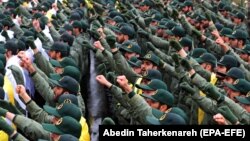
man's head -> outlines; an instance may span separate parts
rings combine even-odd
[[[200,57],[196,59],[198,63],[200,63],[203,68],[208,71],[212,72],[215,70],[213,69],[217,67],[217,60],[215,56],[213,54],[209,53],[204,53],[204,54],[200,56]]]
[[[70,134],[78,138],[80,137],[82,128],[80,123],[73,118],[69,116],[65,116],[61,118],[57,120],[58,121],[54,123],[56,124],[47,124],[43,123],[42,125],[45,130],[50,132],[54,134],[61,135],[66,134]]]
[[[136,43],[130,41],[126,41],[121,45],[120,50],[124,52],[124,55],[127,61],[128,60],[133,56],[138,57],[140,57],[141,51],[141,47]]]
[[[135,35],[135,31],[134,31],[133,27],[132,27],[128,25],[125,25],[121,26],[119,30],[116,31],[117,37],[117,39],[118,43],[122,43],[128,40],[133,39]]]
[[[145,98],[146,98],[147,103],[153,108],[157,109],[163,112],[164,112],[168,111],[166,110],[172,107],[174,103],[174,97],[171,93],[166,90],[160,89],[159,89],[154,92],[155,93],[151,95],[143,94],[141,95]]]
[[[158,66],[160,61],[159,57],[157,57],[154,53],[150,52],[148,53],[143,57],[138,58],[141,60],[142,60],[142,66],[141,64],[142,73],[143,73],[148,70],[151,69],[158,69]]]
[[[69,76],[66,76],[62,77],[59,81],[53,80],[51,78],[51,82],[56,86],[53,89],[55,96],[55,100],[57,100],[59,96],[65,93],[68,93],[76,95],[78,94],[80,90],[80,86],[78,82],[73,78]]]
[[[66,43],[60,42],[55,42],[51,47],[49,52],[49,56],[53,59],[60,60],[64,57],[68,56],[69,47]]]

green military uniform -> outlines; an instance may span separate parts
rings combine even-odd
[[[38,140],[39,138],[46,139],[50,139],[50,135],[49,132],[45,131],[42,126],[42,125],[35,121],[20,115],[16,115],[15,119],[13,121],[14,123],[17,127],[19,129],[27,136],[34,140]]]

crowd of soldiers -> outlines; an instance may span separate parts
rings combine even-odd
[[[250,125],[250,43],[247,5],[238,5],[230,0],[0,0],[0,141],[12,140],[17,141],[35,140],[66,141],[98,141],[98,132],[99,125],[245,125]]]

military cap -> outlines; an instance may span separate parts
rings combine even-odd
[[[180,26],[176,26],[171,29],[172,30],[168,30],[165,32],[169,35],[182,37],[185,36],[185,30]]]
[[[119,15],[120,17],[121,15],[121,13],[117,11],[111,11],[110,13],[109,11],[108,17],[114,18],[114,17]]]
[[[55,42],[51,47],[51,49],[49,50],[53,51],[66,52],[68,52],[68,45],[66,43],[60,42]]]
[[[239,11],[240,12],[238,12],[233,16],[240,19],[243,21],[245,18],[245,14]]]
[[[198,15],[195,20],[198,22],[200,22],[204,20],[208,20],[207,19],[206,17],[202,15]]]
[[[74,29],[75,28],[79,28],[82,29],[82,23],[79,21],[74,21],[72,25]]]
[[[148,53],[143,57],[139,57],[138,59],[143,60],[147,60],[153,63],[153,64],[158,66],[160,61],[159,57],[154,54],[155,53],[150,52]]]
[[[161,89],[168,90],[167,85],[166,86],[165,82],[162,81],[157,79],[152,79],[147,85],[143,84],[136,84],[135,86],[140,89],[145,90],[154,90]]]
[[[241,52],[246,54],[250,54],[250,44],[247,44],[241,51]]]
[[[140,46],[136,43],[129,41],[127,41],[121,45],[120,49],[123,50],[127,52],[141,54],[141,50]]]
[[[163,104],[165,104],[172,107],[174,103],[174,98],[173,94],[167,91],[168,90],[161,89],[157,89],[155,93],[153,95],[143,94],[141,95],[144,97],[150,99],[154,101],[159,102]]]
[[[57,67],[61,68],[62,67],[60,63],[58,63],[60,62],[54,59],[50,59],[49,61],[52,65],[53,67]]]
[[[202,63],[209,63],[214,67],[218,66],[217,65],[217,60],[215,56],[213,54],[209,53],[204,53],[204,54],[200,56],[200,57],[196,59],[197,62],[201,64]]]
[[[218,65],[224,66],[228,68],[229,69],[233,67],[238,67],[238,62],[234,56],[228,55],[224,55],[217,64]]]
[[[246,96],[247,97],[237,96],[235,97],[238,102],[245,105],[250,105],[250,91],[249,91]]]
[[[161,20],[163,17],[164,16],[160,13],[158,12],[154,14],[153,17],[152,21],[157,21],[157,22],[161,21]]]
[[[5,54],[6,52],[4,45],[5,44],[1,44],[0,42],[0,54]]]
[[[131,60],[128,60],[128,64],[132,67],[135,67],[140,68],[141,66],[142,61],[141,60],[137,60],[139,59],[135,56],[134,56],[129,59]]]
[[[73,59],[69,57],[65,57],[59,62],[60,64],[63,68],[67,66],[69,66],[78,67],[75,61],[74,59],[73,61]]]
[[[107,117],[105,117],[102,122],[101,125],[115,125],[115,122],[111,119],[113,118]]]
[[[26,50],[26,45],[23,41],[19,40],[18,39],[17,46],[18,44],[18,49],[19,51],[23,51]]]
[[[43,123],[42,125],[44,129],[50,132],[61,135],[64,134],[70,134],[78,138],[80,137],[82,128],[80,123],[76,120],[73,118],[69,116],[65,116],[61,118],[54,124],[47,124]]]
[[[180,116],[178,114],[170,113],[166,113],[159,118],[159,119],[152,116],[146,116],[146,119],[149,124],[154,125],[185,125],[186,123],[184,119]]]
[[[169,109],[169,110],[170,113],[174,113],[179,115],[187,122],[188,122],[188,118],[187,115],[181,108],[177,107],[173,107]]]
[[[69,46],[72,46],[74,41],[74,36],[69,34],[70,33],[66,32],[62,34],[60,38],[61,41],[66,42],[67,42]]]
[[[112,20],[116,22],[117,23],[123,23],[124,21],[124,19],[120,16],[115,16]]]
[[[16,8],[16,6],[14,2],[8,2],[6,6],[6,8]]]
[[[65,134],[61,135],[58,141],[79,141],[79,139],[69,134]]]
[[[224,26],[223,24],[219,23],[215,23],[215,26],[218,31],[221,31]]]
[[[130,37],[128,38],[133,38],[135,36],[135,32],[133,28],[131,26],[125,25],[121,27],[120,28],[118,32],[124,34],[124,35],[128,35]]]
[[[143,6],[145,5],[151,7],[154,5],[152,1],[148,0],[145,0],[138,5]]]
[[[2,23],[3,26],[13,27],[15,24],[7,19],[3,19],[1,23]]]
[[[165,29],[167,29],[166,23],[167,25],[167,21],[160,21],[158,25],[158,28]]]
[[[70,20],[73,21],[77,21],[81,20],[81,15],[80,17],[79,13],[75,12],[73,12],[70,17]]]
[[[51,82],[57,86],[61,87],[67,90],[73,94],[75,94],[75,95],[79,93],[80,89],[79,83],[73,78],[69,76],[65,76],[63,77],[58,81],[51,79],[50,80]]]
[[[234,31],[231,35],[227,35],[227,37],[234,39],[241,39],[246,40],[247,38],[247,33],[244,31],[240,29],[238,29]]]
[[[159,71],[157,70],[151,69],[146,71],[145,71],[142,76],[143,79],[146,79],[150,80],[155,79],[162,80],[162,73]]]
[[[74,105],[79,106],[78,101],[78,100],[77,96],[76,96],[72,94],[63,94],[59,96],[58,100],[58,104],[69,103],[76,104]]]
[[[167,25],[165,25],[167,29],[171,29],[175,27],[176,25],[177,27],[177,23],[175,21],[171,20],[170,20],[165,24]]]
[[[66,30],[72,31],[73,30],[73,26],[70,24],[65,24],[63,28]]]
[[[220,35],[223,36],[227,36],[230,35],[228,36],[232,35],[233,30],[229,28],[225,27],[220,30]]]
[[[186,6],[193,6],[193,5],[192,1],[186,0],[188,1],[185,1],[182,5],[181,3],[180,8],[182,8]]]
[[[189,47],[189,51],[192,47],[192,40],[191,39],[187,37],[184,37],[179,40],[180,44],[184,47]]]
[[[230,77],[234,79],[245,79],[245,76],[244,72],[240,69],[236,67],[232,67],[228,72],[227,70],[226,76]]]
[[[4,46],[6,50],[9,50],[13,52],[13,54],[16,54],[18,50],[18,46],[16,40],[14,39],[10,39],[12,40],[8,40],[5,44]]]
[[[50,74],[50,78],[54,80],[58,80],[56,81],[60,80],[63,76],[69,76],[75,79],[75,80],[79,82],[80,80],[80,78],[81,74],[79,69],[75,67],[71,66],[66,66],[63,70],[62,74],[52,73]]]
[[[82,26],[83,31],[87,31],[88,28],[89,30],[89,24],[85,21],[87,20],[82,20],[80,21]],[[99,26],[102,27],[102,26],[103,25]],[[93,22],[92,23],[93,25]]]
[[[241,92],[243,94],[247,94],[250,90],[250,82],[246,81],[248,80],[242,79],[238,79],[234,81],[233,84],[225,83],[226,86],[235,91]]]
[[[34,32],[30,30],[27,30],[25,31],[23,36],[27,37],[31,37],[29,36],[34,37],[35,40],[36,36]]]
[[[223,11],[224,9],[225,4],[226,6],[225,2],[220,2],[218,5],[218,9],[219,11]]]
[[[232,11],[232,7],[228,5],[225,5],[223,8],[223,10],[231,12]]]
[[[38,19],[42,17],[44,15],[42,13],[38,12],[33,15],[33,19]]]
[[[77,120],[78,121],[80,121],[81,117],[81,112],[79,108],[75,105],[71,103],[63,103],[59,105],[55,108],[51,107],[52,106],[44,105],[43,108],[44,110],[51,115],[53,115],[59,118],[61,117],[68,116],[69,116]]]

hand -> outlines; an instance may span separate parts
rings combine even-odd
[[[192,95],[194,95],[196,92],[196,90],[190,86],[187,82],[183,82],[180,84],[180,88]]]
[[[7,110],[12,113],[22,115],[22,113],[13,105],[9,102],[4,100],[0,100],[0,107],[1,107]]]
[[[236,124],[239,120],[238,119],[232,112],[229,108],[228,106],[222,106],[218,108],[219,113],[220,113],[228,120],[233,124]]]
[[[180,66],[180,62],[179,57],[177,53],[175,53],[171,56],[172,58],[175,63],[175,67],[176,67]]]
[[[116,42],[116,37],[113,35],[110,34],[106,36],[106,40],[109,45],[111,49],[116,48],[115,44]]]
[[[104,47],[102,45],[100,41],[95,41],[94,43],[94,47],[97,49],[99,49],[103,51],[104,49]]]
[[[8,124],[6,122],[1,116],[0,118],[0,123],[1,127],[0,125],[0,130],[2,130],[10,136],[13,134],[15,130]]]
[[[147,42],[147,48],[152,51],[155,51],[156,48],[155,47],[151,42]]]
[[[89,43],[89,41],[85,40],[83,42],[82,41],[83,47],[87,47],[89,49],[94,51],[95,53],[97,50],[94,46]]]
[[[88,30],[89,33],[92,38],[97,41],[101,38],[101,36],[99,32],[95,30]]]
[[[224,45],[224,42],[222,38],[218,38],[218,40],[217,38],[215,42],[220,45]]]
[[[97,77],[96,75],[96,80],[101,84],[109,88],[113,85],[102,75],[98,75]]]
[[[36,46],[34,42],[34,37],[31,36],[26,38],[27,39],[27,43],[31,48],[32,49],[36,49]]]
[[[17,85],[16,89],[16,93],[17,92],[19,96],[24,97],[26,95],[27,95],[25,87],[22,85]]]
[[[17,56],[18,56],[19,59],[20,57],[20,63],[21,67],[25,68],[26,69],[31,73],[35,71],[35,69],[32,65],[32,62],[30,58],[26,56],[24,51],[20,51]]]
[[[3,116],[1,117],[6,117],[6,113],[9,111],[0,107],[0,117]]]
[[[182,61],[181,59],[181,64],[187,71],[191,71],[193,69],[189,62],[187,61],[189,60],[184,59]]]
[[[214,30],[210,33],[216,38],[220,38],[220,32],[219,34],[218,30]]]
[[[137,32],[140,37],[147,39],[149,38],[149,33],[142,29],[139,29],[138,32]]]
[[[131,92],[132,92],[132,88],[129,86],[127,78],[123,75],[122,76],[118,76],[116,82],[117,80],[117,82],[120,86],[127,94]]]
[[[220,125],[228,125],[228,123],[227,123],[225,118],[224,117],[224,116],[219,113],[219,114],[214,115],[213,117],[214,121],[215,121]]]
[[[177,41],[175,40],[170,40],[170,46],[172,46],[176,51],[180,51],[182,48],[181,44]]]

